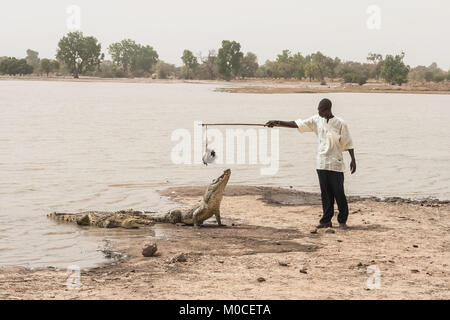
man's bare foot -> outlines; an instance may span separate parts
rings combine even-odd
[[[339,228],[342,229],[348,229],[349,228],[347,224],[345,223],[339,223]]]
[[[332,222],[327,222],[329,223],[321,223],[315,227],[318,229],[323,228],[331,228],[332,226]]]

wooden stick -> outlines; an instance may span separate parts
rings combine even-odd
[[[259,124],[241,123],[205,123],[201,125],[204,126],[267,126],[264,124]]]

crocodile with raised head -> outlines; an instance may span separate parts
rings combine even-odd
[[[84,225],[94,226],[104,228],[115,228],[119,227],[126,228],[135,228],[156,223],[171,223],[173,224],[180,223],[188,225],[201,226],[203,222],[214,215],[218,224],[222,225],[220,217],[220,206],[224,190],[227,184],[231,174],[231,169],[226,169],[221,176],[214,180],[207,188],[203,197],[198,203],[193,206],[181,208],[176,208],[164,213],[158,213],[145,211],[127,210],[123,210],[115,212],[92,211],[77,213],[52,213],[46,216],[52,219]]]

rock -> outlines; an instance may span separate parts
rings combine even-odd
[[[261,277],[260,277],[256,280],[261,283],[261,282],[265,282],[267,280],[265,278]]]
[[[310,233],[313,234],[317,234],[318,231],[317,228],[314,228],[310,230]]]
[[[171,259],[171,263],[181,262],[182,263],[187,262],[187,259],[185,255],[183,254],[185,253],[181,253],[175,256]]]
[[[280,261],[278,262],[280,266],[288,267],[289,265],[289,263]]]
[[[413,246],[414,248],[418,248],[418,245],[414,244]]]
[[[142,251],[142,255],[145,257],[153,257],[157,250],[157,246],[156,243],[152,243],[150,244],[145,245]]]
[[[219,263],[223,264],[224,262],[224,260],[218,260],[218,264]]]
[[[419,273],[420,271],[416,269],[412,269],[411,272],[414,273]]]
[[[334,234],[335,232],[336,231],[330,228],[326,228],[328,229],[325,231],[325,233]]]
[[[300,269],[299,272],[305,274],[307,274],[307,270],[305,266],[304,268]]]

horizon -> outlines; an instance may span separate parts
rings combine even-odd
[[[176,0],[152,3],[140,3],[139,7],[128,4],[109,3],[103,0],[92,3],[85,1],[60,1],[50,0],[24,5],[24,0],[7,3],[8,8],[0,13],[0,35],[2,39],[1,56],[25,57],[27,48],[39,52],[39,58],[55,58],[57,43],[69,30],[67,24],[70,14],[66,12],[69,5],[77,5],[80,9],[81,32],[88,36],[94,36],[102,45],[105,60],[110,60],[108,49],[109,44],[129,38],[144,45],[150,45],[158,52],[160,60],[180,66],[183,49],[191,50],[195,55],[207,55],[210,49],[218,50],[222,40],[235,40],[241,44],[243,52],[252,52],[256,54],[260,65],[267,60],[273,60],[285,49],[305,55],[319,51],[328,56],[338,57],[344,61],[365,62],[369,52],[388,54],[406,53],[405,62],[413,67],[421,65],[428,66],[435,62],[444,70],[450,69],[450,49],[442,45],[450,25],[446,16],[450,9],[450,3],[440,0],[431,0],[426,3],[415,1],[404,1],[405,5],[381,0],[376,2],[351,0],[343,4],[327,1],[317,4],[288,0],[275,4],[271,1],[246,2],[242,3],[235,0],[228,1],[226,8],[215,2],[200,0],[194,4]],[[317,24],[318,19],[325,21]]]

